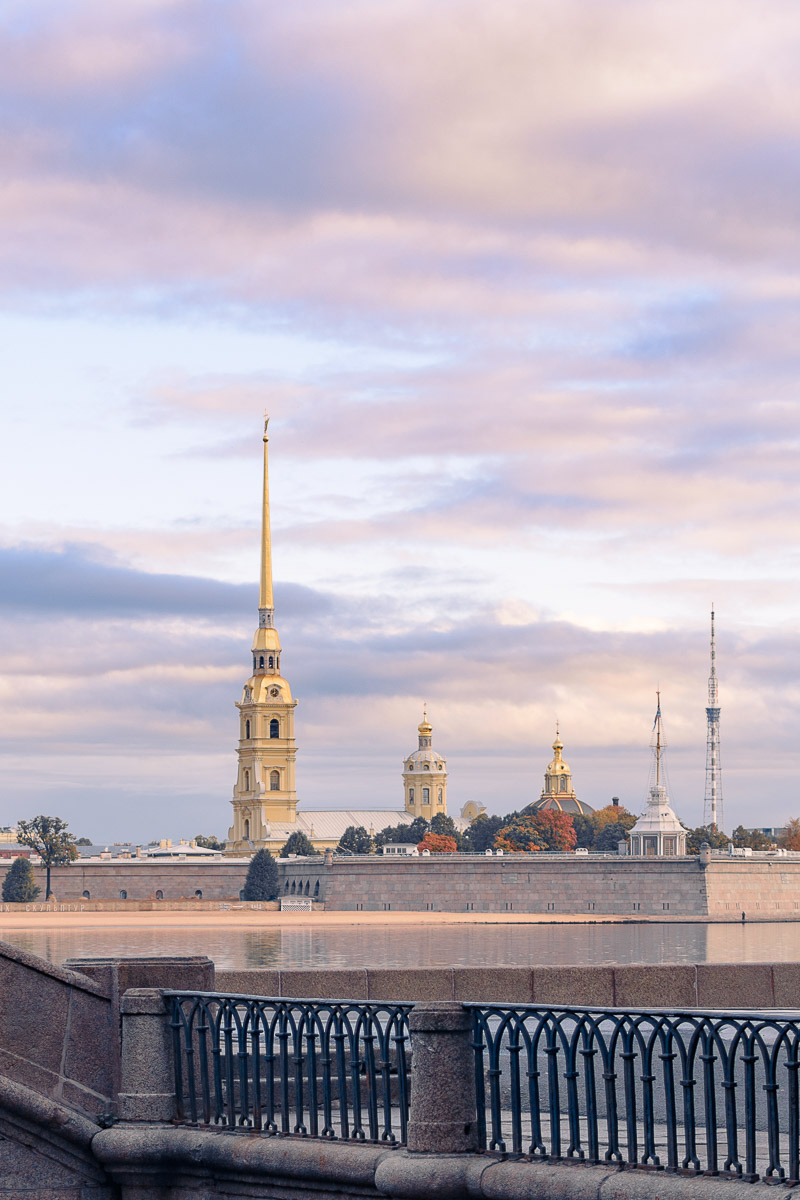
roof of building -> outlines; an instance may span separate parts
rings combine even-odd
[[[551,793],[541,797],[536,801],[525,807],[522,811],[531,814],[543,811],[558,811],[573,815],[589,815],[595,810],[584,801],[580,801],[576,796],[567,794],[561,795]]]

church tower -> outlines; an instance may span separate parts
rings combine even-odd
[[[418,749],[407,757],[404,763],[403,778],[404,783],[405,811],[415,817],[421,816],[430,821],[436,813],[447,814],[447,774],[445,758],[432,748],[432,727],[427,720],[427,714],[425,709],[422,723],[418,726],[419,742]]]
[[[281,647],[274,621],[269,500],[267,419],[265,423],[263,440],[264,450],[259,607],[259,620],[252,647],[252,674],[245,684],[241,700],[236,704],[239,714],[238,772],[233,792],[233,824],[228,833],[226,853],[236,855],[252,853],[266,845],[271,836],[270,821],[296,822],[294,711],[297,702],[293,700],[288,682],[281,676],[280,665]]]

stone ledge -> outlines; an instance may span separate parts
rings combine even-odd
[[[90,993],[109,1000],[109,991],[105,986],[76,971],[57,966],[42,958],[9,943],[0,942],[0,958],[16,963],[41,975],[45,975],[67,985]]]

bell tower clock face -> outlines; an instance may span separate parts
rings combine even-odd
[[[280,692],[277,687],[270,688],[270,693],[271,697],[275,698],[279,698]]]

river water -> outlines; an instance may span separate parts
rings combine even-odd
[[[220,968],[397,967],[590,964],[800,961],[800,923],[764,923],[752,924],[630,924],[564,925],[354,926],[278,929],[136,929],[108,931],[89,929],[41,931],[0,930],[0,938],[57,963],[73,957],[163,954],[208,954]]]

